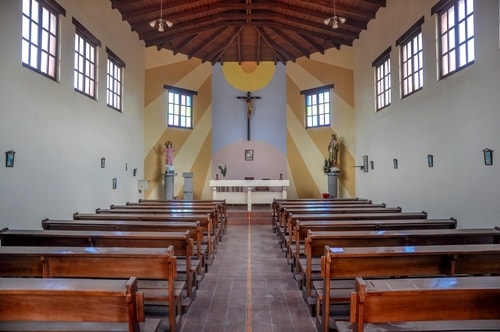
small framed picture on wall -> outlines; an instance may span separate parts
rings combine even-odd
[[[245,149],[245,155],[244,153],[245,161],[253,161],[254,155],[254,150],[252,149]]]

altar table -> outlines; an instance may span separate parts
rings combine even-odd
[[[216,200],[225,199],[228,204],[247,204],[247,210],[252,211],[252,204],[261,204],[272,203],[273,199],[287,199],[287,188],[289,185],[289,180],[260,180],[256,179],[252,180],[233,180],[221,179],[219,180],[210,180],[209,184],[212,189],[212,199]]]

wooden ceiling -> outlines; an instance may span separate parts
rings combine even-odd
[[[161,0],[110,0],[113,8],[118,10],[131,27],[145,43],[146,47],[154,46],[158,48],[171,50],[175,54],[186,54],[190,59],[194,57],[213,64],[220,62],[254,62],[267,61],[280,62],[295,61],[300,57],[308,57],[313,53],[321,53],[330,48],[339,48],[343,45],[352,46],[354,41],[367,26],[368,22],[373,18],[380,7],[385,7],[387,0],[335,0],[335,14],[346,19],[345,23],[339,23],[338,30],[324,24],[324,20],[334,15],[334,0],[300,1],[278,0],[163,0],[163,18],[172,22],[173,26],[162,32],[150,26],[149,22],[160,18]]]

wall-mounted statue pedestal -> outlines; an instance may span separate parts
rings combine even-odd
[[[338,170],[334,170],[327,173],[326,174],[328,178],[328,193],[330,194],[330,198],[337,198],[338,196],[338,176],[341,172]]]

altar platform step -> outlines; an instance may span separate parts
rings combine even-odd
[[[247,224],[272,225],[272,209],[270,205],[266,204],[253,204],[252,207],[252,211],[247,211],[247,205],[228,205],[227,214],[228,212],[228,224],[238,225]]]

